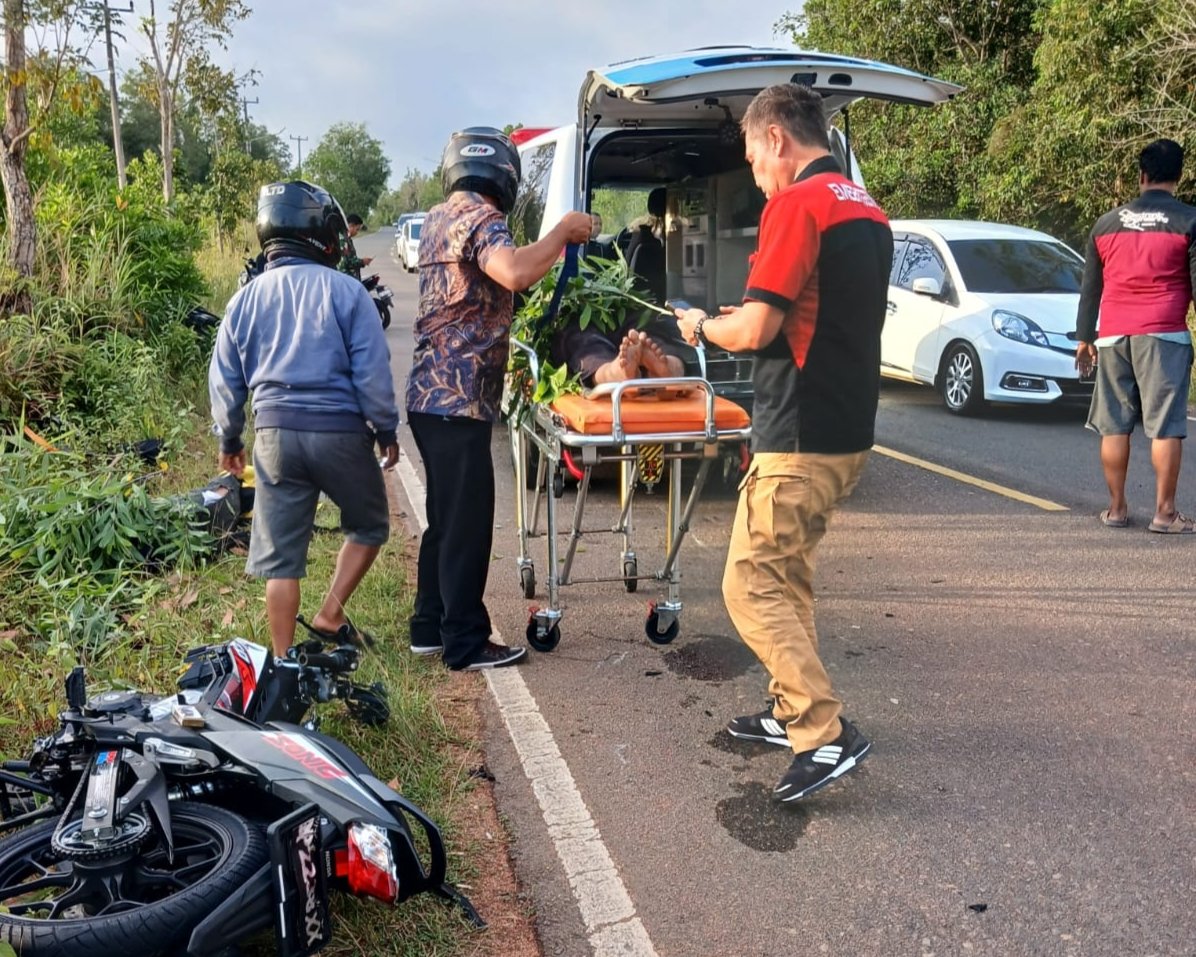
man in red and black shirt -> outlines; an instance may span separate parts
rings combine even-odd
[[[1190,534],[1196,532],[1196,522],[1177,511],[1175,499],[1187,421],[1187,404],[1193,348],[1186,320],[1190,303],[1196,298],[1196,209],[1179,201],[1174,194],[1182,173],[1184,150],[1172,140],[1158,139],[1140,153],[1140,196],[1104,215],[1096,223],[1089,238],[1077,320],[1077,368],[1086,373],[1096,363],[1097,375],[1087,426],[1101,435],[1101,463],[1110,493],[1110,506],[1099,515],[1105,526],[1121,528],[1129,525],[1125,486],[1132,430],[1139,419],[1152,443],[1152,461],[1156,474],[1156,509],[1148,528],[1151,532]]]
[[[754,353],[753,458],[741,490],[722,588],[731,621],[770,673],[771,706],[761,713],[732,719],[727,730],[736,737],[791,747],[796,757],[773,792],[778,801],[796,801],[853,769],[869,750],[869,742],[840,714],[841,707],[818,655],[813,602],[814,553],[835,508],[854,489],[872,444],[878,397],[880,343],[893,250],[892,236],[885,214],[863,188],[844,177],[830,154],[821,97],[806,87],[786,83],[763,90],[750,105],[742,121],[747,155],[757,185],[767,196],[742,307],[723,307],[717,319],[694,309],[678,313],[679,330],[689,343],[708,342],[729,350]]]

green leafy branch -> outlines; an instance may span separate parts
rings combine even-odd
[[[559,331],[574,323],[584,330],[592,326],[606,334],[614,333],[633,320],[641,327],[646,323],[651,311],[667,312],[641,298],[638,279],[619,250],[617,259],[610,260],[582,257],[578,276],[569,278],[556,315],[550,319],[547,314],[563,268],[563,262],[557,264],[527,295],[514,317],[511,335],[534,350],[539,362],[539,381],[534,383],[528,358],[521,350],[513,350],[508,368],[508,412],[513,414],[518,406],[526,409],[527,403],[550,403],[560,396],[582,391],[578,375],[570,376],[566,367],[551,363],[551,343]]]

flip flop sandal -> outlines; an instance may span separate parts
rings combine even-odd
[[[1196,521],[1177,512],[1174,518],[1168,524],[1161,525],[1153,521],[1147,526],[1150,532],[1161,534],[1196,534]]]
[[[296,617],[296,621],[315,637],[322,640],[340,645],[349,644],[361,649],[372,648],[377,644],[376,639],[369,633],[359,629],[348,619],[334,632],[318,629],[309,623],[301,615]]]
[[[1128,527],[1130,523],[1128,514],[1120,519],[1115,519],[1110,517],[1110,510],[1107,509],[1100,512],[1099,518],[1103,525],[1110,528],[1123,528]]]

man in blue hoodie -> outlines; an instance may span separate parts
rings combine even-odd
[[[345,604],[374,561],[390,530],[386,489],[373,446],[381,448],[383,469],[398,463],[397,412],[387,344],[373,302],[359,281],[335,269],[341,253],[338,237],[347,230],[344,216],[335,200],[321,188],[299,181],[264,186],[259,197],[256,228],[267,262],[264,273],[231,298],[216,341],[209,372],[209,390],[222,468],[239,476],[247,463],[242,434],[245,424],[244,404],[253,391],[255,502],[247,572],[266,579],[267,612],[274,654],[282,658],[292,645],[318,498],[322,491],[339,507],[345,537],[330,587],[311,625],[332,640],[359,644],[369,637],[358,631],[345,615]]]

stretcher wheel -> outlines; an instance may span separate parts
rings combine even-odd
[[[560,632],[559,625],[554,623],[551,628],[542,634],[538,622],[533,614],[529,619],[526,632],[528,643],[536,650],[540,652],[550,652],[556,648],[560,640]]]
[[[623,573],[625,590],[629,593],[636,593],[638,584],[637,574],[638,576],[637,564],[635,560],[628,560],[623,562]]]
[[[645,632],[648,639],[655,644],[669,644],[678,636],[680,629],[679,621],[675,617],[663,632],[659,630],[659,614],[654,606],[648,614],[645,625]]]
[[[520,581],[523,597],[527,599],[535,597],[536,583],[534,567],[529,565],[520,567],[519,572]]]
[[[555,498],[559,499],[563,497],[565,485],[563,473],[559,466],[554,471],[552,479],[552,492]]]

